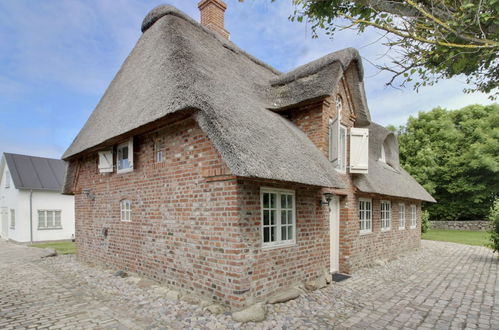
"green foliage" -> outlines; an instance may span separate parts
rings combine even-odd
[[[484,231],[471,231],[449,230],[442,230],[432,229],[422,235],[422,239],[438,241],[451,242],[470,245],[483,246],[488,246],[488,233]]]
[[[440,79],[463,75],[473,87],[465,92],[479,91],[491,94],[491,98],[496,97],[499,80],[499,64],[497,58],[499,50],[499,0],[443,0],[439,1],[413,0],[368,0],[362,1],[352,0],[293,0],[297,8],[290,19],[301,22],[305,20],[311,24],[316,38],[318,30],[322,30],[332,38],[337,29],[352,28],[361,33],[368,27],[373,27],[386,33],[385,44],[392,48],[391,65],[378,64],[379,68],[393,73],[392,80],[386,84],[392,85],[396,77],[401,80],[400,85],[412,82],[415,88],[433,84]],[[351,22],[348,26],[341,26],[341,18]]]
[[[56,250],[59,254],[76,254],[76,250],[75,243],[73,242],[66,241],[62,242],[58,242],[40,243],[30,245],[33,247],[40,248],[52,248]]]
[[[426,210],[425,209],[422,213],[422,217],[421,232],[424,233],[428,232],[431,226],[429,219],[430,215],[428,211]]]
[[[450,111],[438,107],[428,112],[420,112],[417,117],[410,117],[406,126],[399,128],[398,136],[399,140],[401,165],[438,200],[436,204],[430,204],[425,206],[433,220],[469,220],[486,218],[492,204],[499,194],[499,104],[495,104],[487,106],[473,105],[458,110]]]
[[[490,210],[489,217],[490,222],[491,221],[490,239],[490,243],[489,245],[494,251],[495,252],[499,252],[499,199],[496,199],[493,205]]]

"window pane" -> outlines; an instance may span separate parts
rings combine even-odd
[[[285,208],[289,207],[287,205],[287,196],[285,195],[281,195],[281,208]]]
[[[281,212],[281,224],[287,224],[287,211],[283,210]]]
[[[281,229],[281,240],[287,240],[287,228],[286,226],[282,226]]]
[[[289,240],[293,239],[293,228],[292,226],[288,226],[288,234],[287,236]]]
[[[271,193],[270,196],[270,207],[272,208],[276,208],[276,197],[277,195],[273,193]]]
[[[45,212],[43,211],[38,211],[38,227],[40,228],[44,228],[45,226]]]
[[[47,211],[47,227],[53,227],[54,225],[54,212],[52,211]]]
[[[276,241],[277,239],[277,228],[278,227],[274,226],[269,228],[271,229],[270,236],[271,234],[270,239],[272,241]]]
[[[271,223],[269,224],[274,225],[276,224],[276,212],[275,210],[271,210],[270,213],[270,219]]]
[[[293,208],[293,196],[291,195],[287,195],[287,197],[288,203],[287,201],[288,208]]]
[[[288,217],[287,215],[288,220],[288,224],[292,224],[293,222],[293,214],[292,210],[288,210]]]
[[[269,212],[271,211],[265,210],[263,211],[264,217],[264,223],[263,221],[264,226],[268,226],[269,224]]]
[[[265,208],[269,208],[269,195],[268,193],[264,193],[263,196],[263,207]]]
[[[270,241],[269,238],[270,234],[269,236],[270,228],[268,227],[264,227],[264,242],[268,242]]]

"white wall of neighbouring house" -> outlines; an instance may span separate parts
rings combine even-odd
[[[33,241],[40,241],[68,240],[74,238],[75,230],[75,215],[74,196],[70,195],[64,195],[58,192],[44,191],[34,191],[33,194],[32,206],[33,212]],[[46,211],[48,210],[52,211],[61,210],[61,229],[49,229],[39,228],[39,211]]]
[[[53,191],[29,190],[21,190],[16,188],[11,178],[10,186],[6,188],[6,176],[8,171],[8,166],[4,166],[2,176],[0,182],[0,237],[18,242],[26,243],[31,241],[30,224],[30,193],[32,200],[32,233],[34,242],[43,241],[69,240],[74,237],[75,229],[75,225],[74,196],[64,195],[58,192]],[[61,228],[53,229],[38,228],[38,210],[42,210],[61,211]],[[14,210],[15,216],[15,227],[11,229],[11,210]]]
[[[0,235],[5,239],[10,239],[17,240],[14,238],[22,238],[21,232],[30,228],[28,227],[23,229],[23,223],[19,221],[20,199],[21,201],[22,192],[16,188],[11,178],[9,178],[10,183],[8,188],[6,184],[8,174],[10,177],[10,172],[7,165],[3,167],[0,183]],[[15,227],[11,229],[11,220],[12,210],[14,210],[15,218]]]

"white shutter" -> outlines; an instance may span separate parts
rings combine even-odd
[[[132,136],[129,140],[128,145],[128,156],[130,169],[133,169],[134,165],[134,153],[133,142],[133,138]]]
[[[341,119],[339,114],[334,120],[330,120],[329,133],[329,160],[334,164],[332,165],[337,166],[338,162],[339,155],[340,149],[340,123]]]
[[[369,140],[369,132],[367,128],[351,128],[350,133],[350,173],[362,173],[367,174],[368,172],[369,148],[368,144]]]
[[[100,173],[106,173],[113,172],[113,154],[112,150],[108,150],[106,151],[101,151],[97,154],[99,154],[99,163],[98,167]]]

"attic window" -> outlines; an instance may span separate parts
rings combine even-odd
[[[117,150],[117,173],[124,173],[128,172],[133,171],[133,137],[129,141],[118,145]]]
[[[154,144],[155,154],[155,161],[158,163],[164,162],[164,150],[163,152],[164,147],[163,143],[159,142],[157,142]]]
[[[120,203],[120,207],[121,221],[128,222],[129,222],[133,219],[131,219],[132,214],[131,205],[132,204],[130,200],[122,200]]]
[[[340,112],[343,110],[343,102],[342,98],[340,94],[339,93],[336,97],[335,103],[336,107],[336,109],[339,113]]]
[[[381,152],[380,156],[379,161],[386,163],[386,155],[384,145],[382,145],[381,148]]]
[[[5,184],[5,188],[10,188],[10,180],[11,182],[10,176],[10,172],[8,171],[6,171]]]

